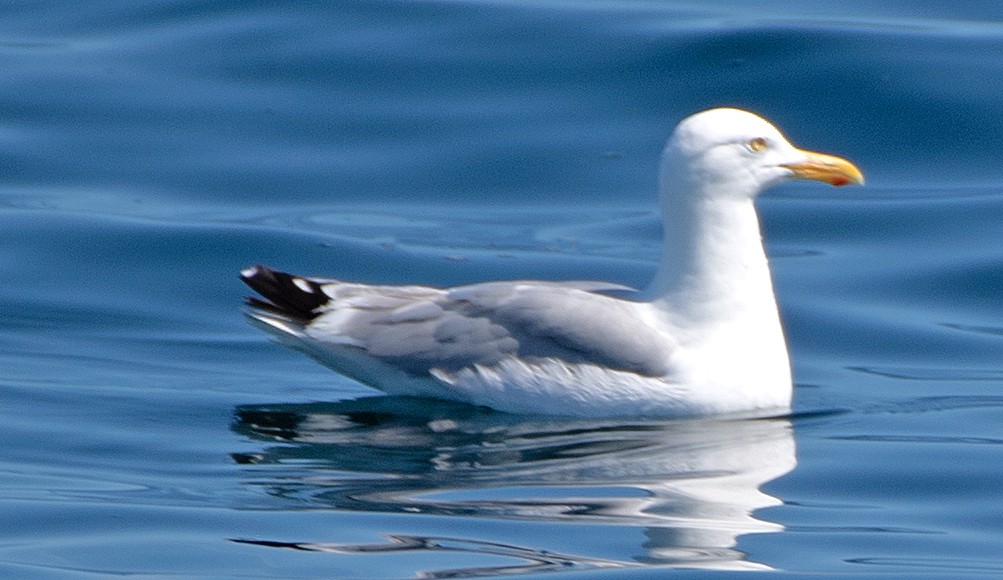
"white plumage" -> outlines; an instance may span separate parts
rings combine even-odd
[[[662,261],[651,285],[641,293],[611,283],[522,281],[486,283],[448,289],[413,286],[378,286],[296,276],[257,266],[242,271],[242,279],[266,299],[249,298],[251,320],[293,348],[306,352],[330,368],[387,393],[445,398],[517,413],[587,416],[689,416],[715,414],[760,415],[784,413],[790,409],[792,389],[789,361],[753,200],[764,189],[791,178],[812,179],[838,185],[864,182],[860,171],[845,159],[795,149],[770,123],[751,113],[735,109],[713,109],[690,116],[678,125],[663,151],[659,182],[665,237]]]

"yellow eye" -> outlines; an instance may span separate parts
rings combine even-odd
[[[751,152],[758,153],[766,149],[768,144],[764,138],[754,138],[747,143],[747,147]]]

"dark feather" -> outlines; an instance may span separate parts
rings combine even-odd
[[[267,300],[262,300],[255,297],[246,298],[246,303],[254,308],[288,317],[306,323],[318,316],[320,308],[329,302],[330,298],[318,282],[305,278],[278,271],[259,265],[241,271],[241,280]]]

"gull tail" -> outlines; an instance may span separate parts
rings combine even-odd
[[[329,302],[330,298],[323,290],[321,282],[275,270],[259,265],[255,265],[241,271],[240,279],[263,298],[249,297],[245,299],[245,303],[252,308],[251,316],[261,321],[266,317],[272,319],[282,319],[302,326],[307,324],[319,315],[321,308]]]
[[[273,335],[279,343],[304,353],[321,363],[348,377],[387,392],[433,397],[434,392],[425,382],[439,390],[440,385],[429,379],[423,381],[371,356],[361,342],[333,330],[319,337],[309,331],[310,323],[329,310],[326,306],[334,299],[323,290],[325,286],[338,283],[334,280],[306,278],[271,269],[260,264],[241,270],[240,279],[261,296],[246,298],[245,303],[250,307],[245,314],[253,325]]]

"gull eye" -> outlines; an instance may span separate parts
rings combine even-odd
[[[749,141],[746,146],[750,152],[757,153],[764,151],[768,147],[767,141],[763,138],[754,138]]]

